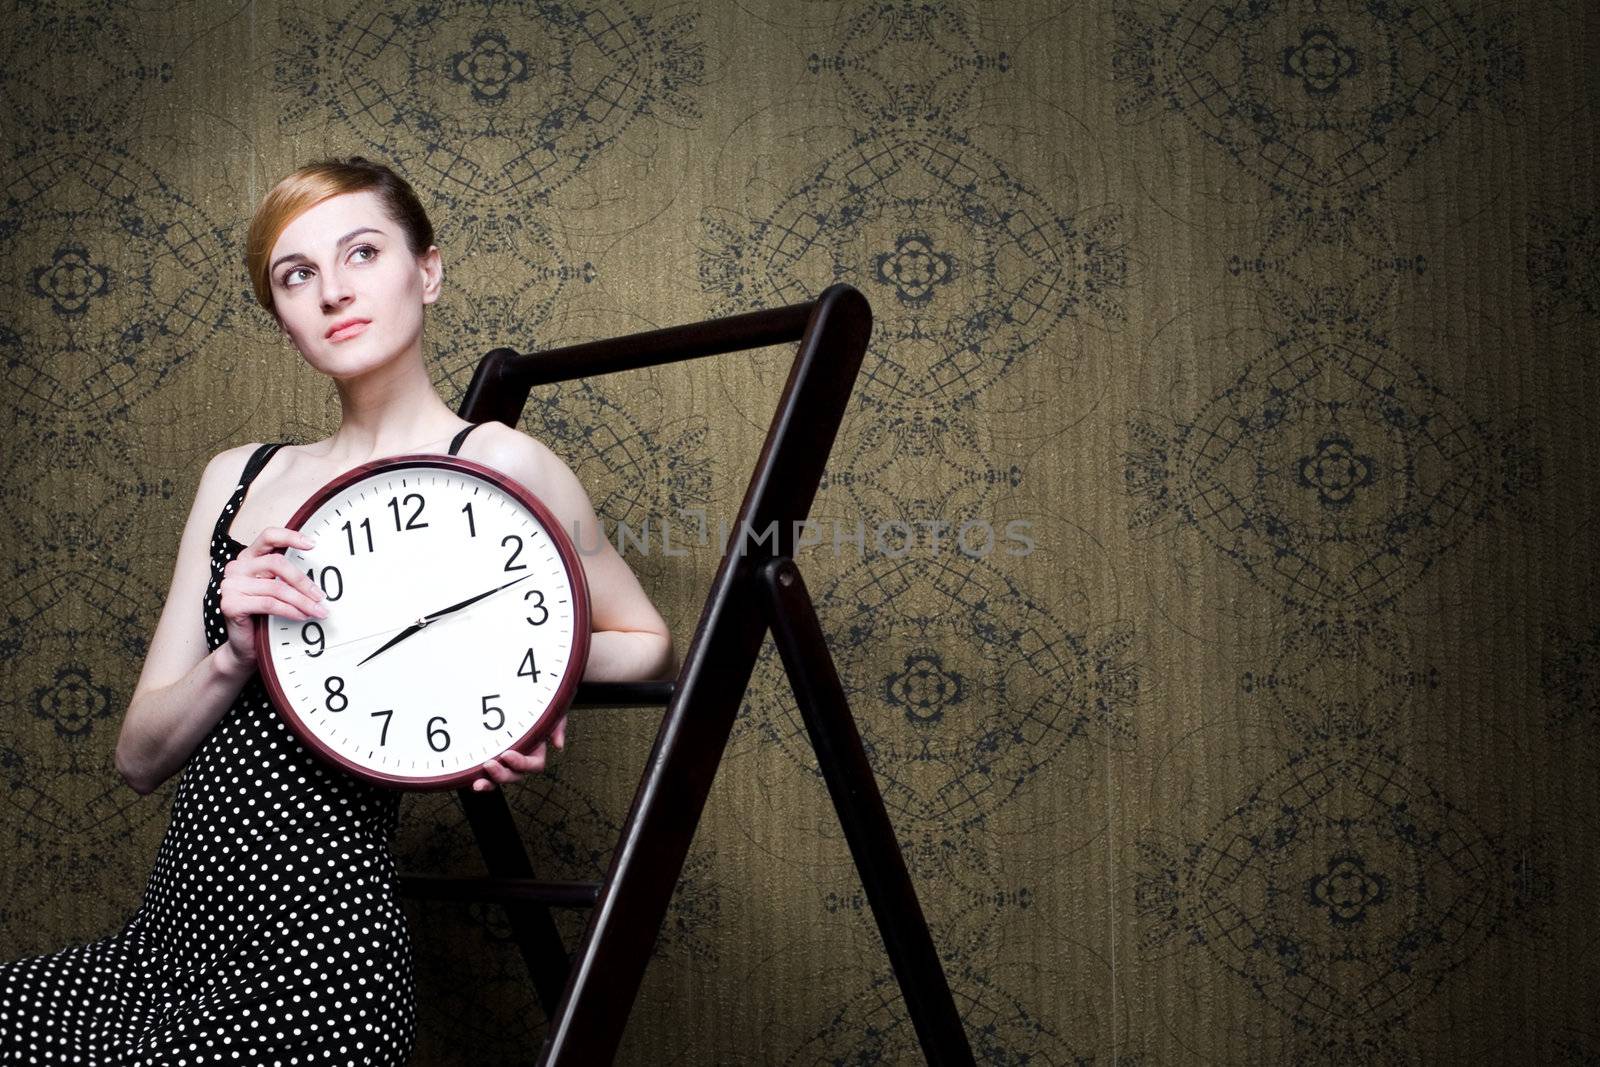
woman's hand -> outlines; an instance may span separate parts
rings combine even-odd
[[[300,532],[280,527],[268,527],[233,560],[224,566],[219,605],[227,630],[227,646],[241,667],[253,670],[256,664],[253,614],[270,614],[304,621],[328,617],[329,609],[322,602],[324,594],[306,574],[288,561],[284,554],[273,551],[276,547],[294,547],[309,551],[316,542]]]
[[[542,741],[531,754],[525,755],[511,749],[482,765],[487,776],[473,780],[472,788],[476,793],[493,789],[496,783],[505,784],[516,781],[528,773],[545,770],[547,747]],[[564,748],[566,716],[564,715],[557,723],[552,736],[553,743],[558,750]]]

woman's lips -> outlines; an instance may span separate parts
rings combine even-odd
[[[365,331],[370,324],[367,320],[350,324],[328,335],[328,341],[337,342],[354,337]]]

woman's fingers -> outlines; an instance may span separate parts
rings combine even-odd
[[[251,547],[254,557],[251,567],[252,572],[258,574],[263,566],[314,600],[321,600],[324,594],[308,575],[293,564],[284,555],[273,550],[278,547],[291,547],[308,550],[315,546],[315,540],[300,532],[281,527],[265,528]]]
[[[303,610],[318,617],[326,617],[328,612],[323,591],[302,572],[281,555],[272,555],[263,560],[260,566],[264,566],[274,577],[258,574],[257,578],[268,581],[280,581],[290,589],[277,588],[277,595],[298,604]],[[322,610],[316,610],[319,604]]]
[[[264,566],[277,576],[316,602],[324,599],[325,593],[307,574],[281,554],[269,554],[258,563],[258,567]]]
[[[330,613],[326,605],[300,591],[292,585],[276,578],[256,577],[239,579],[240,592],[289,607],[291,611],[269,610],[264,613],[283,615],[299,619],[325,619]]]
[[[531,754],[524,754],[510,749],[498,757],[499,762],[522,774],[543,770],[545,766],[547,746],[542,742]]]
[[[482,765],[486,775],[495,783],[506,784],[516,780],[519,776],[502,764],[498,758],[494,758]]]
[[[482,777],[474,780],[472,786],[475,791],[485,791],[494,788],[495,784],[506,784],[518,779],[520,775],[506,768],[496,758],[486,762],[481,766],[487,777]]]
[[[554,744],[557,749],[564,749],[566,721],[566,717],[564,714],[556,725],[553,735],[553,740]]]
[[[321,616],[309,615],[298,605],[273,596],[243,596],[239,610],[233,610],[232,605],[222,609],[224,615],[250,615],[259,614],[290,618],[299,621],[315,621]]]
[[[306,622],[318,621],[326,616],[314,614],[303,608],[301,604],[289,601],[277,595],[253,593],[247,590],[228,592],[220,601],[219,608],[225,617],[243,619],[256,614],[280,617]]]
[[[495,784],[508,784],[518,780],[526,774],[543,770],[546,764],[547,746],[543,742],[530,754],[524,754],[511,749],[486,762],[481,766],[487,777],[475,779],[471,785],[475,791],[484,791],[493,788]]]
[[[265,527],[246,551],[253,555],[264,555],[279,547],[293,547],[308,550],[314,547],[315,541],[301,532],[283,527]]]
[[[325,595],[308,576],[274,549],[278,547],[311,548],[315,542],[301,532],[281,527],[269,527],[264,529],[249,548],[225,566],[223,595],[227,602],[223,613],[271,614],[304,621],[325,618],[331,613],[323,602]],[[234,605],[235,598],[244,600],[243,605]]]

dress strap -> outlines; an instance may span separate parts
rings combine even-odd
[[[240,489],[246,489],[274,453],[289,442],[269,442],[261,445],[249,458],[242,473],[239,484]]]
[[[462,429],[455,435],[450,444],[447,455],[457,455],[460,447],[469,433],[479,425],[479,423],[472,423]]]
[[[268,442],[258,447],[248,459],[236,488],[219,515],[215,525],[215,531],[220,539],[241,544],[231,537],[231,522],[243,501],[250,484],[275,452],[289,442]]]

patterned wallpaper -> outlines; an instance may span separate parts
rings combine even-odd
[[[1600,230],[1595,184],[1597,32],[1593,6],[1425,0],[1087,0],[1083,2],[346,0],[309,4],[48,0],[7,10],[0,315],[5,672],[0,683],[0,953],[31,954],[110,933],[136,908],[174,788],[141,799],[116,776],[111,756],[201,467],[219,449],[255,440],[316,440],[337,424],[337,401],[251,302],[240,254],[248,215],[275,178],[308,159],[356,152],[393,163],[414,182],[437,223],[447,287],[428,324],[429,366],[451,404],[488,347],[528,350],[807,299],[839,279],[866,293],[876,316],[871,348],[814,514],[832,529],[870,533],[801,556],[976,1052],[987,1064],[1594,1063],[1600,1056],[1595,790],[1600,783],[1600,616],[1594,542]],[[627,1063],[916,1063],[915,1039],[770,643],[740,718],[622,1048]],[[788,365],[771,351],[583,381],[536,392],[523,423],[578,471],[604,519],[636,529],[732,517]],[[498,909],[413,903],[423,1064],[519,1063],[537,1046],[544,1022]],[[655,731],[651,716],[598,711],[575,719],[567,752],[509,796],[544,872],[574,879],[601,874]],[[474,846],[451,795],[408,797],[397,853],[410,871],[475,871]],[[628,555],[684,643],[717,560],[710,537],[680,556]],[[1033,551],[961,551],[953,530],[1024,528]]]

